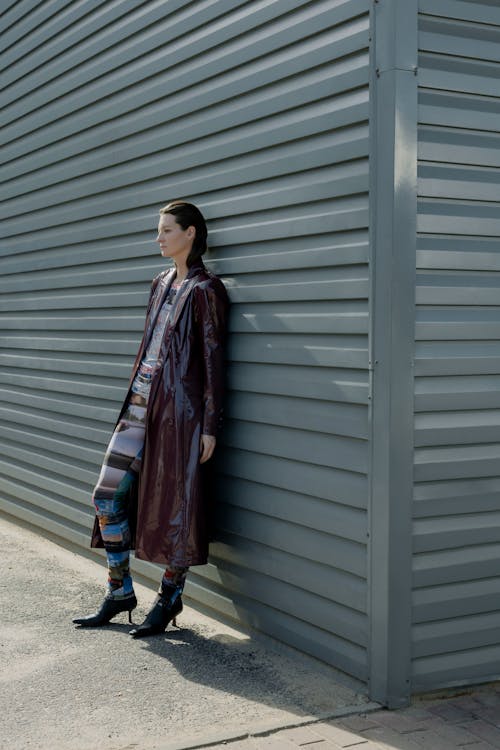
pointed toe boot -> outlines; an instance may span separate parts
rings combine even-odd
[[[158,594],[152,607],[146,616],[144,622],[128,633],[134,638],[139,638],[162,633],[165,631],[170,621],[176,626],[175,617],[182,611],[183,606],[180,594],[173,597],[168,597]]]
[[[113,617],[122,612],[127,611],[130,624],[132,622],[131,615],[132,610],[136,608],[137,604],[136,596],[133,592],[131,595],[123,598],[115,598],[110,594],[106,595],[99,610],[93,614],[82,617],[73,618],[73,623],[82,627],[97,627],[108,624]]]

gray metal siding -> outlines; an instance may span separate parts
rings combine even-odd
[[[370,552],[369,580],[370,584],[370,697],[393,709],[406,705],[410,700],[411,578],[412,553],[411,548],[413,493],[413,401],[414,383],[412,363],[414,347],[415,297],[417,143],[417,0],[384,0],[373,5],[372,20],[371,113],[370,216],[371,251],[370,340],[371,395],[370,424],[370,501],[369,506]]]
[[[417,282],[415,436],[413,680],[414,690],[491,679],[500,676],[500,218],[500,133],[500,9],[496,3],[419,0],[419,160],[417,238]]]
[[[369,0],[244,2],[240,0],[156,3],[59,3],[51,16],[47,5],[24,1],[11,5],[2,16],[2,139],[1,347],[1,508],[87,548],[93,515],[90,496],[140,336],[150,280],[162,266],[154,242],[157,209],[171,197],[185,196],[198,204],[208,219],[210,251],[206,263],[224,278],[232,300],[226,425],[217,461],[220,474],[217,542],[212,545],[210,565],[191,570],[186,594],[366,680],[367,669],[366,558],[367,507],[368,158]],[[135,570],[157,581],[160,568],[136,560]]]

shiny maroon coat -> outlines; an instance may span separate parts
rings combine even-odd
[[[129,519],[132,539],[131,547],[139,559],[179,566],[201,565],[207,562],[211,523],[211,466],[213,458],[203,464],[199,462],[201,433],[217,436],[222,422],[224,383],[224,356],[229,300],[224,284],[217,276],[208,270],[200,259],[191,267],[175,298],[160,350],[158,367],[153,377],[146,414],[146,427],[142,464],[137,483],[133,485],[129,497]],[[161,272],[153,281],[147,310],[144,334],[132,370],[128,391],[116,423],[121,417],[131,393],[130,387],[150,338],[156,318],[175,274],[175,269]],[[90,547],[104,547],[96,516]]]

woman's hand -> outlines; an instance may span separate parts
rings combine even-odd
[[[200,463],[204,463],[206,461],[210,459],[214,451],[216,443],[216,438],[213,436],[205,434],[202,434],[200,442]]]

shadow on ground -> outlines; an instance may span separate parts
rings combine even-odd
[[[76,554],[9,519],[0,517],[0,538],[2,617],[0,631],[2,739],[6,747],[87,750],[157,747],[186,737],[231,736],[234,732],[293,725],[307,717],[320,717],[352,705],[366,706],[366,695],[337,680],[338,672],[314,660],[251,638],[248,633],[213,619],[187,606],[178,618],[179,629],[170,625],[166,634],[136,641],[127,634],[130,627],[125,612],[104,629],[78,629],[70,622],[73,616],[93,612],[104,594],[104,566],[84,556]],[[139,584],[135,585],[140,605],[133,613],[133,622],[140,622],[154,598],[154,592]]]

